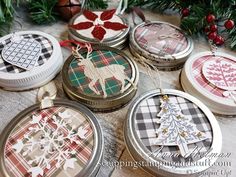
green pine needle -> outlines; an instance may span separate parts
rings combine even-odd
[[[205,34],[203,31],[204,28],[210,25],[206,22],[205,17],[209,14],[213,14],[217,17],[216,23],[223,22],[228,19],[232,19],[236,23],[236,0],[184,0],[186,1],[180,0],[154,0],[129,0],[129,8],[136,6],[139,6],[148,8],[155,9],[161,13],[165,12],[167,9],[178,10],[180,13],[183,8],[190,8],[190,15],[181,19],[181,28],[191,35]],[[30,14],[33,21],[38,24],[43,24],[55,22],[57,18],[57,13],[53,10],[58,0],[0,0],[0,36],[8,32],[11,26],[14,14],[14,4],[19,4],[20,1],[27,1],[29,6]],[[231,30],[220,30],[217,32],[221,35],[227,34],[228,38],[227,39],[230,43],[230,47],[236,50],[236,26]],[[107,4],[107,0],[88,0],[85,7],[91,9],[106,9],[108,5]]]
[[[13,1],[11,0],[1,0],[0,3],[0,36],[2,36],[8,33],[10,29],[13,19],[14,8],[13,7]]]
[[[56,15],[57,15],[55,11],[54,12],[54,8],[57,2],[57,0],[32,0],[29,2],[30,16],[31,18],[35,23],[40,24],[46,24],[51,23],[56,21]]]
[[[108,3],[107,0],[87,0],[85,6],[85,8],[92,9],[106,9],[108,7]]]
[[[205,18],[209,14],[213,14],[217,18],[215,22],[218,26],[220,22],[224,24],[224,20],[230,19],[234,21],[236,25],[236,0],[155,0],[157,1],[149,0],[129,0],[129,7],[137,6],[150,8],[155,9],[161,13],[165,12],[165,10],[170,9],[175,10],[177,9],[180,13],[183,8],[188,8],[190,11],[190,15],[181,19],[181,28],[187,32],[188,34],[197,36],[200,34],[206,35],[204,32],[205,27],[210,27]],[[236,27],[231,30],[218,30],[218,34],[224,36],[228,36],[226,42],[229,42],[232,49],[236,50]]]

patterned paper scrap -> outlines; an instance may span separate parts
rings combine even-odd
[[[155,24],[146,24],[145,26],[141,26],[136,29],[135,34],[135,38],[139,46],[144,49],[152,53],[160,55],[173,55],[181,52],[187,48],[188,44],[186,37],[180,31],[169,25],[165,24],[157,24],[153,23]]]

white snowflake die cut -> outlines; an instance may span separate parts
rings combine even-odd
[[[56,170],[62,166],[63,166],[63,170],[68,170],[68,168],[74,169],[77,159],[75,156],[76,150],[68,148],[65,150],[64,146],[66,143],[66,141],[72,143],[80,144],[82,139],[86,139],[88,130],[81,126],[77,127],[69,125],[72,123],[72,117],[68,111],[60,112],[59,111],[58,115],[54,115],[49,119],[48,117],[42,118],[42,115],[33,115],[31,121],[29,122],[31,126],[27,129],[30,131],[24,135],[23,139],[17,140],[17,143],[12,146],[13,150],[24,157],[31,155],[31,159],[26,162],[32,167],[28,169],[28,173],[32,174],[32,177],[38,177],[38,175],[44,176],[44,168],[48,169],[52,168],[51,165],[51,156],[56,153],[57,153],[56,157],[54,161],[56,160]],[[38,137],[34,137],[30,135],[37,134],[40,136]],[[32,155],[36,151],[41,151],[36,155]],[[49,124],[52,124],[54,128],[52,129]]]

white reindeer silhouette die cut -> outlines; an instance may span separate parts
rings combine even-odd
[[[121,87],[120,91],[122,94],[125,90],[125,81],[127,80],[130,84],[136,88],[136,87],[127,75],[125,71],[125,67],[119,64],[111,64],[106,66],[100,67],[96,67],[92,61],[91,60],[91,53],[93,52],[88,50],[88,52],[86,58],[85,58],[78,52],[79,48],[77,46],[76,50],[73,51],[74,56],[79,60],[78,65],[79,66],[83,66],[84,68],[84,75],[90,79],[91,79],[90,84],[89,82],[88,86],[95,94],[100,95],[102,94],[96,89],[95,85],[97,81],[98,81],[101,86],[103,93],[103,98],[107,98],[106,86],[106,80],[111,78],[115,78],[117,80],[121,83]]]

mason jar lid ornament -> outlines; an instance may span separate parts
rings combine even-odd
[[[156,176],[182,176],[196,176],[211,166],[216,160],[221,151],[222,139],[220,128],[214,116],[206,106],[197,99],[190,95],[180,91],[169,89],[163,89],[162,91],[154,90],[146,93],[140,96],[132,103],[128,112],[128,118],[125,124],[124,131],[124,135],[127,148],[134,160],[140,162],[145,162],[146,165],[141,167],[146,171]]]
[[[114,47],[120,49],[124,48],[126,46],[128,34],[130,29],[130,27],[126,19],[122,16],[117,13],[116,14],[116,9],[101,11],[96,10],[94,11],[90,11],[85,9],[79,14],[74,16],[69,23],[69,36],[70,38],[80,42],[87,42],[92,44],[96,44],[106,46]]]
[[[128,111],[127,120],[125,123],[124,131],[124,135],[127,148],[134,160],[140,162],[140,161],[145,163],[145,165],[141,167],[146,171],[156,176],[191,176],[195,176],[207,169],[216,161],[217,156],[205,156],[208,154],[220,154],[222,143],[222,137],[220,129],[216,119],[212,113],[201,101],[186,93],[172,89],[163,89],[161,85],[161,79],[157,68],[145,60],[136,60],[147,69],[147,71],[157,90],[150,91],[138,97],[131,105]],[[197,165],[205,162],[205,161],[209,162],[205,165]],[[158,80],[154,78],[155,74],[158,76]],[[152,69],[157,73],[154,74]]]
[[[184,90],[189,93],[197,97],[207,105],[214,113],[226,115],[236,115],[236,57],[230,55],[223,52],[219,52],[215,51],[214,53],[210,52],[204,52],[196,54],[189,58],[184,67],[182,71],[181,78],[181,83]]]
[[[91,45],[87,43],[83,45],[79,45],[73,49],[73,54],[66,61],[63,67],[62,71],[63,87],[65,91],[69,97],[82,103],[90,108],[95,111],[110,111],[121,107],[129,102],[135,95],[137,89],[137,85],[139,77],[138,69],[134,61],[133,61],[124,53],[117,49],[105,46],[96,46],[91,47]]]
[[[45,84],[55,77],[60,70],[62,66],[63,62],[62,54],[60,46],[56,39],[52,36],[48,34],[42,32],[36,31],[20,31],[5,36],[0,39],[0,86],[7,90],[22,90],[34,88],[39,87]]]
[[[190,37],[186,36],[180,28],[168,23],[159,21],[147,21],[141,11],[136,8],[135,7],[133,11],[137,13],[140,18],[141,16],[143,23],[136,25],[132,30],[130,34],[130,50],[133,55],[139,59],[147,58],[150,64],[156,66],[160,70],[176,70],[182,67],[188,57],[191,53],[193,49],[193,43]],[[136,19],[133,18],[134,24]]]
[[[30,107],[18,114],[7,126],[3,131],[0,142],[1,151],[0,158],[1,162],[0,166],[1,176],[6,177],[23,177],[28,176],[37,177],[41,176],[54,177],[64,176],[77,177],[95,177],[100,167],[99,163],[102,161],[103,147],[103,138],[101,128],[94,114],[81,104],[66,100],[53,100],[49,97],[45,97],[41,102]]]

